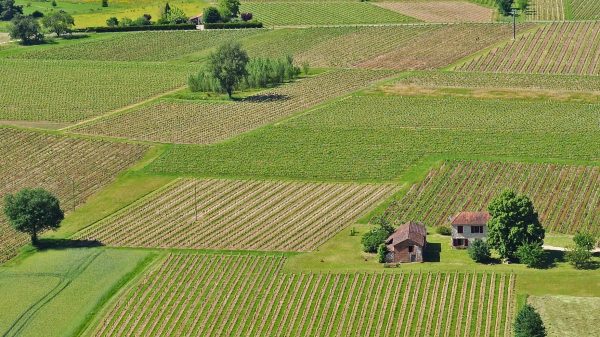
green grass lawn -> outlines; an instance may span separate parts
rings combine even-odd
[[[528,298],[528,302],[535,307],[542,317],[549,337],[561,337],[565,336],[590,337],[597,336],[597,314],[600,309],[600,297],[583,297],[561,296],[532,296]]]
[[[0,267],[0,299],[0,309],[2,313],[0,321],[0,332],[5,336],[66,336],[75,335],[83,329],[91,317],[132,274],[152,254],[142,251],[121,251],[96,248],[79,248],[77,249],[49,250],[27,255]]]
[[[254,18],[268,26],[305,25],[361,24],[403,23],[408,22],[416,22],[417,20],[386,9],[374,6],[368,3],[354,2],[329,3],[324,2],[243,2],[241,8],[241,12],[249,12],[253,13]]]

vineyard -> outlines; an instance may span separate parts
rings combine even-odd
[[[528,10],[527,17],[528,19],[538,21],[561,21],[565,20],[565,2],[570,0],[532,0]]]
[[[0,151],[3,155],[0,159],[0,197],[26,187],[44,187],[58,196],[65,211],[69,211],[81,204],[92,194],[98,191],[112,180],[122,170],[128,167],[140,159],[147,147],[120,143],[110,143],[98,141],[90,141],[51,136],[40,133],[17,131],[0,127]],[[0,262],[4,262],[15,254],[20,246],[27,242],[28,236],[16,233],[4,220],[0,220]]]
[[[357,66],[374,69],[421,70],[445,67],[486,47],[510,38],[512,31],[512,26],[505,24],[453,24],[444,26],[444,29],[439,29],[412,40],[393,51],[360,63]],[[531,27],[528,23],[522,27]]]
[[[580,20],[600,20],[600,0],[569,0],[572,13],[573,19]]]
[[[600,22],[562,22],[545,25],[541,28],[518,37],[516,41],[505,44],[454,68],[461,71],[533,73],[556,74],[600,75]]]
[[[138,32],[114,34],[107,38],[98,39],[75,44],[62,45],[20,53],[11,57],[27,59],[78,60],[113,61],[166,61],[176,59],[191,54],[202,54],[227,40],[237,40],[258,34],[259,30],[210,30],[208,31],[178,31]]]
[[[392,72],[361,70],[336,70],[317,76],[304,79],[262,92],[241,102],[233,103],[204,103],[195,101],[165,100],[159,101],[128,112],[108,117],[89,124],[85,124],[72,130],[77,133],[96,134],[133,139],[174,143],[190,143],[205,144],[214,143],[286,117],[338,96],[363,88],[373,82],[392,75]]]
[[[280,271],[286,258],[272,256],[180,254],[169,254],[162,262],[146,273],[138,283],[119,298],[89,335],[100,336],[354,336],[509,336],[515,303],[515,276],[495,273],[407,273],[288,274]]]
[[[104,245],[142,247],[248,250],[295,251],[312,251],[336,233],[353,222],[363,213],[392,194],[397,188],[392,185],[372,185],[270,182],[223,180],[186,180],[178,181],[117,214],[78,234],[78,238],[100,240]]]
[[[145,168],[146,172],[175,174],[180,173],[209,176],[300,179],[338,181],[391,181],[396,179],[410,166],[429,156],[458,156],[462,158],[493,157],[509,157],[546,159],[557,158],[596,162],[600,159],[600,151],[595,144],[600,143],[600,134],[592,128],[597,126],[598,111],[593,104],[562,105],[566,111],[561,112],[552,108],[553,102],[482,100],[471,100],[463,98],[426,100],[419,97],[355,96],[320,107],[306,114],[237,137],[231,141],[202,147],[194,146],[174,146]],[[519,105],[530,112],[530,119],[539,121],[541,125],[535,125],[519,113]],[[494,113],[497,106],[509,112],[511,120]],[[450,122],[440,128],[437,118]],[[487,122],[485,118],[500,121],[498,126]],[[522,127],[521,122],[533,127],[534,131]],[[447,111],[445,115],[434,111]]]
[[[402,223],[409,220],[420,220],[429,225],[436,226],[447,224],[448,218],[463,210],[477,211],[485,210],[491,199],[508,187],[530,196],[539,214],[542,223],[549,231],[572,234],[578,231],[600,232],[600,168],[596,166],[576,166],[552,164],[535,164],[488,162],[471,162],[453,161],[444,163],[440,168],[431,171],[424,181],[412,187],[408,193],[400,200],[395,201],[384,214],[387,218],[397,223]]]
[[[375,6],[368,3],[356,2],[273,2],[269,3],[263,2],[243,2],[241,8],[241,12],[249,12],[253,13],[255,17],[268,26],[318,25],[355,24],[375,24],[398,23],[415,22],[417,20],[386,9]]]
[[[458,72],[436,71],[421,71],[397,81],[394,85],[403,86],[416,86],[430,88],[437,88],[441,87],[454,88],[473,88],[496,89],[511,89],[540,90],[563,91],[592,92],[600,93],[600,77],[594,76],[557,75],[549,74],[515,74],[493,73]]]
[[[186,65],[107,62],[19,60],[0,59],[0,88],[0,120],[52,121],[57,122],[74,122],[93,117],[111,110],[130,105],[184,85],[188,75],[194,72],[196,68]]]
[[[375,3],[380,7],[395,11],[401,14],[416,18],[422,21],[427,22],[449,23],[454,22],[491,22],[494,14],[493,9],[466,2],[446,1],[437,1],[433,2],[391,2]]]

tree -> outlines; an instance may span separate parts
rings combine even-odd
[[[102,0],[101,5],[103,7],[108,7],[109,5],[108,0]]]
[[[586,232],[578,232],[574,235],[573,240],[576,246],[584,249],[590,251],[595,247],[596,241],[595,237],[590,233]]]
[[[382,218],[378,218],[374,220],[377,224],[377,227],[373,228],[363,235],[361,242],[363,246],[363,251],[370,253],[376,253],[380,245],[385,243],[385,240],[394,232],[394,228],[386,219]]]
[[[16,17],[23,14],[23,10],[22,6],[19,6],[15,5],[15,0],[0,0],[0,20],[4,21],[8,21],[11,20]]]
[[[496,0],[497,5],[500,13],[506,16],[510,15],[512,12],[512,10],[513,0]]]
[[[205,8],[203,12],[203,19],[204,23],[216,23],[220,21],[221,21],[221,15],[218,9],[214,7],[210,6],[210,7]]]
[[[536,311],[531,305],[527,304],[519,311],[515,320],[514,327],[514,337],[542,337],[546,336],[546,330],[540,315]]]
[[[229,98],[232,98],[233,91],[237,84],[247,75],[246,66],[249,60],[249,58],[246,51],[244,51],[239,43],[228,42],[220,46],[217,51],[210,54],[208,64],[213,76],[219,83],[223,91],[227,92]]]
[[[110,17],[110,18],[106,20],[106,22],[107,26],[111,27],[115,27],[119,25],[119,20],[115,17]]]
[[[61,10],[52,13],[46,16],[42,20],[42,24],[49,30],[55,33],[59,37],[63,34],[70,32],[75,22],[72,16],[66,12]]]
[[[491,218],[488,222],[488,235],[487,242],[490,247],[498,251],[499,255],[503,258],[515,258],[516,254],[517,248],[526,243],[537,244],[542,245],[545,235],[545,231],[539,221],[538,213],[535,210],[532,202],[526,195],[518,195],[514,192],[508,190],[492,200],[488,208]]]
[[[240,5],[240,1],[238,0],[219,0],[218,3],[219,10],[222,16],[227,18],[232,17],[237,17],[239,13]]]
[[[60,207],[59,200],[49,192],[40,188],[34,189],[24,189],[13,195],[8,194],[5,198],[4,212],[10,224],[18,231],[30,234],[32,244],[37,246],[38,240],[38,233],[46,229],[55,229],[59,227],[61,222],[64,218],[64,214]]]
[[[582,247],[577,246],[566,252],[566,257],[567,261],[577,269],[587,269],[591,268],[592,264],[592,253],[588,250]]]
[[[183,10],[177,7],[173,6],[169,6],[167,9],[165,6],[165,10],[158,23],[165,24],[182,24],[188,22],[188,17]]]
[[[383,243],[378,246],[377,253],[378,262],[380,263],[384,263],[386,262],[385,260],[387,252],[387,246]]]
[[[9,29],[9,34],[12,39],[20,39],[22,44],[27,45],[39,43],[44,40],[44,36],[41,30],[40,24],[37,20],[30,16],[16,16],[11,22]]]
[[[522,11],[526,11],[529,6],[529,0],[516,0],[516,7]]]
[[[490,250],[488,244],[483,240],[478,239],[473,241],[468,248],[468,253],[472,260],[478,263],[488,262],[491,256]]]
[[[546,254],[541,245],[537,243],[526,243],[518,247],[516,255],[517,255],[521,263],[526,264],[530,268],[539,268],[543,267],[546,261]]]

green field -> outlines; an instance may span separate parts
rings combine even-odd
[[[580,336],[591,337],[596,335],[595,312],[600,309],[600,298],[594,297],[549,296],[533,296],[528,298],[529,303],[539,310],[548,332],[548,336],[556,337],[561,336]]]
[[[37,253],[25,259],[0,268],[0,294],[3,299],[0,304],[2,315],[0,322],[0,332],[4,336],[58,336],[73,335],[81,331],[104,302],[127,280],[131,277],[131,273],[150,255],[146,252],[136,251],[123,252],[94,248],[81,248],[77,249],[55,250]]]
[[[253,13],[254,17],[268,26],[321,25],[350,24],[373,24],[396,23],[417,22],[417,20],[367,3],[353,2],[341,2],[337,3],[319,2],[244,2],[241,7],[241,12],[249,12]]]

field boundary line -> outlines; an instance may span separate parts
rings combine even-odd
[[[149,103],[168,95],[173,94],[181,90],[186,88],[186,86],[180,86],[180,87],[158,94],[136,103],[122,107],[94,117],[75,123],[63,128],[57,129],[57,131],[68,132],[72,129],[85,125],[90,124],[96,121],[121,113],[125,113],[135,108]],[[72,133],[77,133],[76,131]]]

